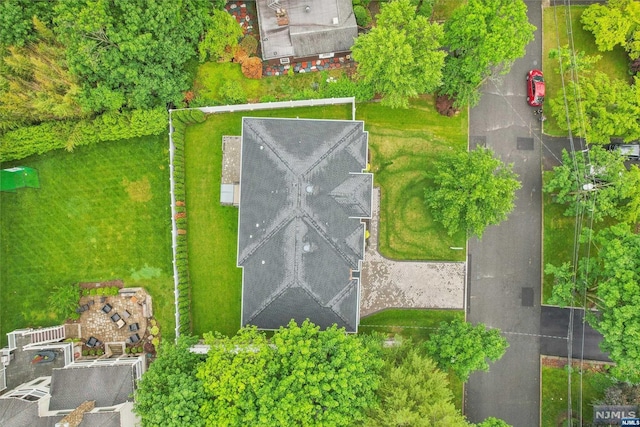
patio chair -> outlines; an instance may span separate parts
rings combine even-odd
[[[107,298],[105,296],[101,296],[103,297],[100,297],[100,303],[105,303]]]
[[[129,324],[129,329],[131,332],[135,332],[139,330],[139,323],[134,323],[130,325]]]
[[[137,333],[132,335],[131,334],[130,340],[131,338],[131,343],[135,344],[136,343],[140,341],[140,338],[138,334]]]
[[[127,311],[129,310],[125,310],[122,315],[122,316],[125,320],[128,319],[131,315],[132,314]]]
[[[87,342],[86,343],[87,346],[90,347],[94,347],[97,345],[98,341],[95,337],[91,336]]]
[[[110,317],[113,322],[117,322],[122,319],[121,318],[119,314],[117,313],[114,314]]]
[[[78,314],[80,314],[85,311],[83,309],[82,307],[78,307],[79,308],[76,308],[75,312]]]
[[[89,309],[89,305],[87,304],[85,304],[82,306],[83,310],[84,311],[88,311]]]
[[[110,312],[112,310],[112,306],[108,304],[106,304],[102,307],[102,311],[106,314]]]

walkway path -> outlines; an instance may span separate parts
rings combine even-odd
[[[363,264],[361,282],[361,295],[360,312],[362,317],[387,308],[431,308],[462,309],[464,302],[464,288],[465,262],[430,262],[394,261],[386,258],[378,253],[378,233],[380,189],[374,187],[372,219],[370,223],[370,235]]]

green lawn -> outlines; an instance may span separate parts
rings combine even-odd
[[[241,118],[247,113],[210,115],[204,123],[190,126],[187,131],[185,142],[185,155],[188,229],[189,269],[192,288],[192,308],[193,332],[198,335],[213,330],[229,335],[235,334],[240,326],[241,290],[242,272],[236,267],[237,249],[237,230],[238,208],[221,206],[219,202],[222,161],[222,135],[241,135]],[[260,111],[253,111],[248,115],[258,117],[295,117],[325,119],[351,119],[351,104],[328,107],[318,107]]]
[[[358,120],[364,120],[369,136],[372,170],[375,175],[375,184],[381,187],[381,214],[379,236],[379,249],[382,254],[390,258],[404,260],[448,260],[461,261],[465,259],[465,251],[454,250],[450,247],[465,247],[465,234],[459,233],[450,238],[441,225],[434,222],[424,203],[424,189],[429,182],[428,171],[439,155],[445,152],[467,150],[468,119],[466,110],[451,118],[442,116],[435,111],[433,97],[424,97],[411,101],[409,110],[387,108],[375,103],[358,104],[356,115]]]
[[[430,334],[435,331],[441,322],[449,322],[455,319],[464,320],[464,312],[460,310],[404,309],[389,309],[370,315],[361,319],[359,329],[359,333],[364,333],[379,332],[390,336],[399,335],[405,338],[410,338],[417,343],[427,340]],[[453,374],[449,373],[450,386],[454,396],[454,403],[458,409],[462,409],[463,393],[463,383]]]
[[[35,168],[39,171],[40,189],[20,189],[17,194],[0,192],[0,258],[0,331],[2,343],[6,342],[6,333],[17,328],[52,325],[63,321],[47,309],[47,298],[54,286],[79,282],[124,279],[126,286],[144,286],[152,294],[154,313],[160,322],[164,339],[173,339],[175,327],[171,251],[168,168],[168,142],[166,137],[147,137],[78,148],[72,153],[60,150],[14,162],[2,164],[3,168],[21,165]]]
[[[568,374],[565,368],[557,368],[542,366],[542,427],[550,427],[565,426],[569,424],[559,424],[562,420],[566,419],[567,413],[568,383]],[[584,425],[589,425],[593,417],[593,408],[592,404],[595,399],[601,398],[605,389],[614,382],[603,373],[584,371],[582,378],[582,399],[580,399],[580,373],[575,369],[572,374],[571,388],[572,410],[575,418],[579,417],[579,408],[581,402]]]
[[[558,48],[558,45],[563,46],[569,44],[566,15],[567,9],[563,6],[543,8],[543,70],[547,87],[547,98],[555,96],[562,88],[557,61],[548,59],[549,50]],[[583,51],[588,55],[601,55],[601,59],[593,68],[606,73],[612,78],[628,80],[628,57],[623,48],[619,46],[609,52],[599,52],[592,33],[584,30],[580,21],[580,17],[587,6],[575,6],[571,8],[571,26],[573,34],[573,40],[576,51]],[[553,116],[547,115],[547,120],[544,125],[544,132],[551,135],[562,136],[566,135],[567,131],[558,126]]]
[[[242,74],[240,63],[228,63],[208,62],[199,66],[194,85],[194,89],[198,96],[218,104],[224,103],[219,99],[219,91],[225,81],[237,82],[244,90],[249,102],[258,102],[263,96],[272,96],[280,100],[290,100],[298,93],[306,89],[311,89],[329,76],[338,77],[344,73],[340,69],[302,74],[297,73],[293,76],[264,76],[261,80],[248,79]]]

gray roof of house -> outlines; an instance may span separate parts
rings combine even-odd
[[[307,318],[324,328],[334,324],[352,331],[357,330],[359,281],[351,277],[351,271],[358,271],[364,255],[364,225],[359,219],[371,217],[372,174],[362,173],[367,163],[367,133],[362,122],[347,121],[244,118],[243,125],[242,165],[238,245],[238,265],[243,267],[242,325],[252,324],[265,329],[276,329],[294,319],[300,323]]]
[[[101,413],[85,413],[79,427],[121,427],[121,414],[118,412],[103,412]]]
[[[108,407],[132,400],[134,378],[131,365],[117,365],[115,366],[98,366],[57,369],[53,370],[50,390],[51,398],[49,406],[50,410],[74,409],[86,400],[95,400],[95,407]]]
[[[56,416],[38,417],[38,401],[27,401],[23,399],[11,397],[12,398],[0,398],[0,426],[15,427],[54,427],[57,422],[64,418],[63,416]]]
[[[357,34],[357,28],[351,0],[279,0],[280,8],[286,9],[289,17],[289,26],[278,26],[274,11],[268,7],[269,0],[257,0],[263,58],[265,60],[290,56],[301,58],[325,53],[349,51],[353,45]],[[338,23],[333,24],[335,17]]]

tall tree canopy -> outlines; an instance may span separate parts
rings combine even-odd
[[[140,417],[143,425],[147,427],[156,426],[182,427],[187,425],[195,427],[204,426],[204,421],[198,411],[206,398],[202,382],[196,376],[196,370],[198,365],[203,362],[203,356],[189,351],[189,347],[197,342],[197,338],[182,336],[176,345],[164,341],[160,348],[157,359],[153,362],[138,384],[135,396],[134,410]]]
[[[634,233],[628,224],[619,224],[598,232],[594,240],[600,247],[598,262],[600,266],[597,294],[600,301],[598,307],[600,314],[599,318],[592,318],[591,323],[603,336],[602,348],[616,364],[613,373],[618,380],[640,383],[640,353],[638,345],[640,338],[640,235]]]
[[[300,327],[293,321],[285,328],[280,328],[269,341],[264,334],[251,327],[244,328],[232,339],[205,333],[205,342],[211,346],[206,362],[199,367],[197,376],[202,381],[207,398],[200,412],[209,426],[283,425],[322,425],[343,426],[352,425],[364,418],[364,411],[376,404],[375,392],[379,384],[379,372],[382,362],[380,358],[380,342],[365,336],[349,335],[335,326],[322,331],[307,320]]]
[[[543,191],[552,194],[555,202],[567,205],[564,215],[569,216],[588,211],[595,221],[599,222],[607,218],[614,218],[622,221],[635,222],[640,215],[640,194],[637,189],[640,184],[640,169],[634,164],[628,170],[624,163],[624,158],[619,152],[605,150],[602,146],[593,145],[587,152],[577,152],[575,158],[564,150],[562,156],[563,160],[562,165],[555,167],[553,172],[543,185]]]
[[[596,45],[600,51],[610,51],[616,46],[620,45],[624,47],[632,60],[636,59],[640,57],[640,2],[632,0],[609,0],[606,5],[600,4],[593,4],[586,9],[581,16],[581,21],[585,30],[591,31],[595,38]]]
[[[77,80],[69,71],[66,65],[65,50],[55,39],[52,31],[35,17],[33,26],[37,29],[37,39],[26,43],[25,47],[10,46],[2,60],[0,83],[0,131],[6,131],[21,126],[49,120],[59,120],[84,117],[88,114],[83,111],[78,101],[80,86]]]
[[[153,0],[66,0],[56,4],[56,30],[62,43],[67,47],[67,56],[70,69],[84,84],[84,106],[93,111],[116,110],[125,105],[132,108],[148,108],[182,100],[182,93],[191,85],[184,64],[195,56],[198,40],[209,22],[212,6],[210,0],[184,0],[177,2]]]
[[[640,138],[640,85],[638,77],[634,77],[634,82],[631,86],[625,81],[617,79],[611,79],[607,74],[597,71],[591,74],[583,75],[578,83],[572,80],[568,82],[566,91],[548,101],[553,115],[561,126],[568,130],[566,115],[568,113],[572,133],[585,138],[588,143],[597,144],[607,144],[612,137],[620,137],[627,141],[631,141]],[[568,109],[568,112],[565,107],[565,96]]]
[[[368,33],[358,37],[352,49],[353,57],[358,62],[358,75],[364,82],[372,84],[376,92],[383,94],[382,104],[390,106],[406,108],[410,97],[434,91],[441,84],[443,63],[445,54],[441,49],[442,28],[439,24],[430,22],[424,16],[416,15],[415,7],[407,0],[396,0],[383,5],[381,12],[377,17],[377,25]]]
[[[475,325],[456,319],[449,323],[442,322],[436,333],[431,335],[430,339],[425,344],[426,351],[437,363],[440,369],[447,371],[451,369],[461,381],[466,381],[472,372],[478,370],[489,371],[487,359],[494,362],[500,359],[504,354],[509,345],[505,338],[501,337],[499,329],[487,329],[483,323]]]
[[[434,218],[445,226],[450,236],[461,230],[470,235],[481,237],[486,227],[501,222],[514,207],[515,191],[520,188],[520,184],[510,165],[506,165],[494,156],[491,150],[480,147],[469,152],[460,152],[444,156],[434,167],[433,184],[425,189],[426,204],[432,210]]]
[[[535,27],[528,22],[526,4],[521,0],[470,0],[456,9],[450,19],[445,22],[444,30],[445,34],[444,43],[449,49],[449,54],[445,60],[442,93],[456,99],[456,106],[460,107],[467,104],[474,105],[480,100],[479,88],[483,82],[497,70],[507,74],[512,64],[517,58],[524,56],[526,45],[533,40]]]
[[[420,427],[440,426],[455,427],[467,427],[471,425],[454,405],[447,375],[438,369],[434,361],[422,354],[410,344],[405,343],[401,348],[386,350],[390,355],[385,356],[386,362],[382,372],[382,379],[380,388],[377,392],[381,404],[371,411],[365,423],[366,426],[387,427],[407,426]]]
[[[34,16],[46,24],[50,24],[53,16],[53,10],[57,0],[36,1],[32,0],[2,0],[0,3],[0,46],[13,46],[22,47],[25,43],[36,39],[36,33],[33,23]]]

